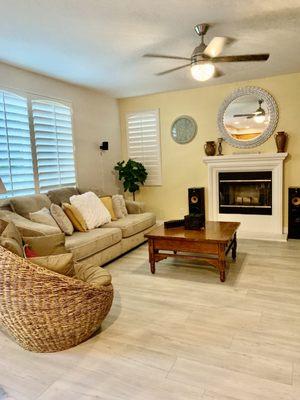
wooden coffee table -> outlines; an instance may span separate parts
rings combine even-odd
[[[218,222],[208,221],[204,230],[185,230],[184,227],[165,229],[163,225],[154,229],[144,236],[148,238],[149,256],[149,261],[152,274],[155,274],[155,263],[169,257],[176,257],[184,259],[195,259],[204,261],[215,267],[219,270],[221,283],[225,281],[226,254],[231,250],[232,252],[232,260],[236,259],[237,242],[236,233],[240,223],[236,222]]]

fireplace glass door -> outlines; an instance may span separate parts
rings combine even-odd
[[[230,214],[245,214],[268,215],[272,215],[272,171],[258,171],[256,172],[227,172],[219,173],[219,213]]]

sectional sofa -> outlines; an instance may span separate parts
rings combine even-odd
[[[144,234],[153,228],[157,222],[154,214],[150,212],[144,212],[142,203],[126,200],[126,207],[128,211],[128,215],[124,218],[113,221],[98,228],[85,232],[80,232],[76,231],[70,236],[66,236],[65,245],[67,249],[72,252],[76,261],[92,263],[101,266],[140,244],[145,241]],[[78,188],[72,187],[49,191],[47,194],[39,194],[27,196],[21,196],[8,199],[0,204],[0,219],[8,221],[12,220],[20,230],[24,236],[37,236],[54,234],[59,232],[58,228],[34,222],[29,219],[29,213],[38,211],[44,207],[50,208],[51,202],[60,205],[65,202],[69,202],[70,196],[82,193]]]

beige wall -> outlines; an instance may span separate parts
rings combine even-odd
[[[73,127],[77,176],[78,184],[83,187],[101,188],[108,193],[117,191],[114,177],[112,173],[112,168],[115,163],[120,160],[121,154],[119,124],[118,108],[116,100],[99,92],[91,90],[50,78],[4,64],[0,63],[0,89],[14,90],[19,91],[25,91],[44,96],[58,99],[72,103],[73,113]],[[109,140],[110,150],[100,155],[99,145],[101,140]]]
[[[285,226],[287,226],[287,187],[300,184],[300,74],[291,74],[262,79],[189,90],[164,93],[139,97],[120,99],[119,104],[122,139],[123,156],[126,157],[126,138],[125,117],[126,113],[140,110],[160,108],[162,171],[163,185],[159,187],[144,187],[139,194],[139,198],[145,201],[148,208],[154,210],[160,218],[180,218],[187,212],[187,187],[207,185],[207,168],[201,160],[204,154],[203,145],[208,140],[215,140],[218,136],[216,118],[218,110],[225,97],[238,87],[252,85],[261,87],[270,92],[278,103],[279,111],[279,122],[276,131],[283,130],[289,134],[288,150],[289,158],[285,161],[284,174],[284,202]],[[170,128],[172,123],[178,116],[184,114],[192,116],[198,124],[198,132],[195,138],[191,143],[183,145],[175,144],[170,135]],[[277,151],[273,136],[261,146],[249,151],[272,152]],[[229,154],[240,150],[224,144],[224,153]]]

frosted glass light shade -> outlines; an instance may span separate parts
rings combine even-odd
[[[255,122],[259,123],[263,123],[265,120],[265,115],[263,114],[258,115],[254,116],[254,118]]]
[[[205,81],[209,79],[213,76],[215,72],[215,68],[213,64],[211,63],[203,63],[199,64],[196,64],[192,65],[191,69],[191,73],[194,79],[200,81]]]

